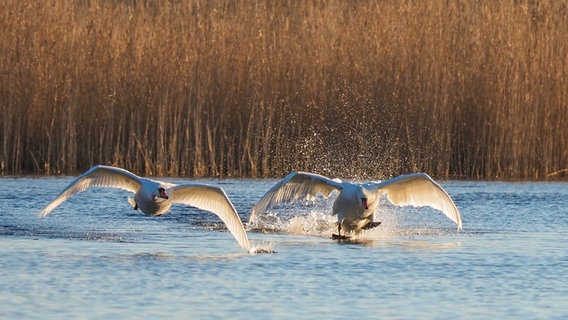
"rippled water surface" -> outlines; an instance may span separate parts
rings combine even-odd
[[[133,210],[127,202],[128,192],[112,189],[90,189],[71,198],[44,219],[37,219],[36,214],[66,187],[73,178],[1,178],[0,199],[0,318],[84,318],[88,319],[185,318],[277,319],[308,318],[515,318],[564,319],[568,317],[568,183],[442,182],[443,186],[453,198],[463,216],[464,230],[456,233],[454,224],[436,211],[425,208],[396,208],[385,203],[376,216],[383,224],[355,241],[339,243],[329,238],[334,220],[329,215],[332,201],[321,199],[313,205],[276,208],[278,221],[268,230],[249,232],[252,243],[272,246],[277,253],[251,255],[244,252],[215,216],[186,206],[174,205],[171,213],[161,217],[147,217]],[[199,182],[223,186],[244,220],[248,221],[251,208],[273,184],[275,180],[193,180],[169,179],[176,183]]]

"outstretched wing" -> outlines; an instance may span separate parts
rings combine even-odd
[[[287,176],[271,188],[253,208],[250,221],[254,221],[258,215],[278,204],[283,203],[289,203],[299,199],[313,199],[318,193],[327,198],[333,190],[342,190],[341,182],[316,174],[303,172],[292,172]]]
[[[140,188],[141,184],[140,178],[134,174],[126,170],[119,168],[108,166],[98,165],[93,167],[81,175],[65,188],[63,192],[44,209],[39,213],[39,217],[44,217],[63,202],[75,194],[83,191],[92,186],[95,187],[109,187],[123,189],[128,191],[135,192]]]
[[[171,202],[182,203],[191,206],[214,213],[221,219],[238,242],[241,247],[247,251],[251,249],[245,229],[235,208],[222,188],[214,186],[199,184],[186,184],[173,187],[171,193]]]
[[[421,206],[430,206],[443,212],[446,216],[457,224],[458,230],[462,230],[462,220],[459,212],[453,201],[443,188],[432,179],[426,173],[418,173],[414,174],[404,175],[378,183],[373,184],[370,189],[376,192],[380,192],[386,194],[389,201],[396,205],[401,206],[411,205],[416,207]]]

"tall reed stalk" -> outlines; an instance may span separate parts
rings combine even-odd
[[[306,170],[342,177],[381,178],[421,170],[439,178],[534,179],[565,176],[568,163],[568,4],[564,1],[543,0],[383,1],[198,1],[56,0],[34,1],[0,0],[0,168],[3,174],[39,173],[50,174],[74,174],[100,162],[123,167],[143,175],[246,177],[282,176],[292,170]]]

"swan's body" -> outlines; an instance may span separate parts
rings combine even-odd
[[[39,216],[44,217],[63,202],[75,194],[83,191],[90,187],[110,187],[130,191],[135,193],[134,199],[129,199],[134,208],[150,216],[158,216],[167,212],[173,203],[181,203],[214,213],[224,222],[241,247],[247,251],[251,249],[246,232],[236,210],[224,191],[219,187],[200,184],[188,184],[178,185],[142,178],[124,169],[108,166],[96,165],[73,181],[53,202],[40,212]]]
[[[315,195],[320,194],[327,198],[336,189],[339,193],[333,205],[332,212],[338,216],[338,237],[342,237],[341,230],[358,234],[364,229],[376,226],[378,222],[373,222],[374,214],[382,195],[386,195],[388,200],[395,205],[402,206],[410,205],[415,206],[430,206],[443,212],[446,216],[457,224],[458,231],[462,228],[462,221],[459,211],[450,197],[442,188],[425,173],[419,173],[406,175],[380,182],[369,182],[361,184],[333,180],[317,174],[301,172],[293,172],[271,188],[253,208],[249,223],[254,224],[258,215],[278,204],[292,202],[299,199],[313,199]]]

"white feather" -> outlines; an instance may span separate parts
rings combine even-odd
[[[58,196],[58,197],[39,213],[39,217],[44,217],[66,200],[76,194],[84,191],[90,187],[108,187],[122,189],[136,193],[141,186],[141,178],[126,170],[119,168],[101,165],[97,165],[88,170],[76,179],[63,190]]]
[[[287,176],[271,188],[253,208],[250,221],[254,221],[258,215],[275,206],[282,203],[290,203],[300,199],[313,200],[316,195],[320,194],[326,198],[329,197],[330,193],[335,190],[342,190],[341,182],[336,180],[332,180],[317,174],[302,172],[292,172]]]
[[[250,246],[248,238],[241,220],[235,208],[224,191],[219,187],[206,185],[190,184],[174,186],[171,190],[171,198],[172,202],[181,203],[214,213],[222,220],[238,242],[242,248],[248,251],[250,250]]]
[[[458,231],[462,229],[462,222],[460,213],[453,201],[444,189],[429,176],[424,173],[417,173],[415,174],[403,175],[392,179],[377,183],[373,183],[368,188],[374,192],[381,192],[386,194],[388,200],[395,205],[402,206],[412,206],[416,207],[425,206],[429,206],[441,211],[450,219],[457,224]]]

